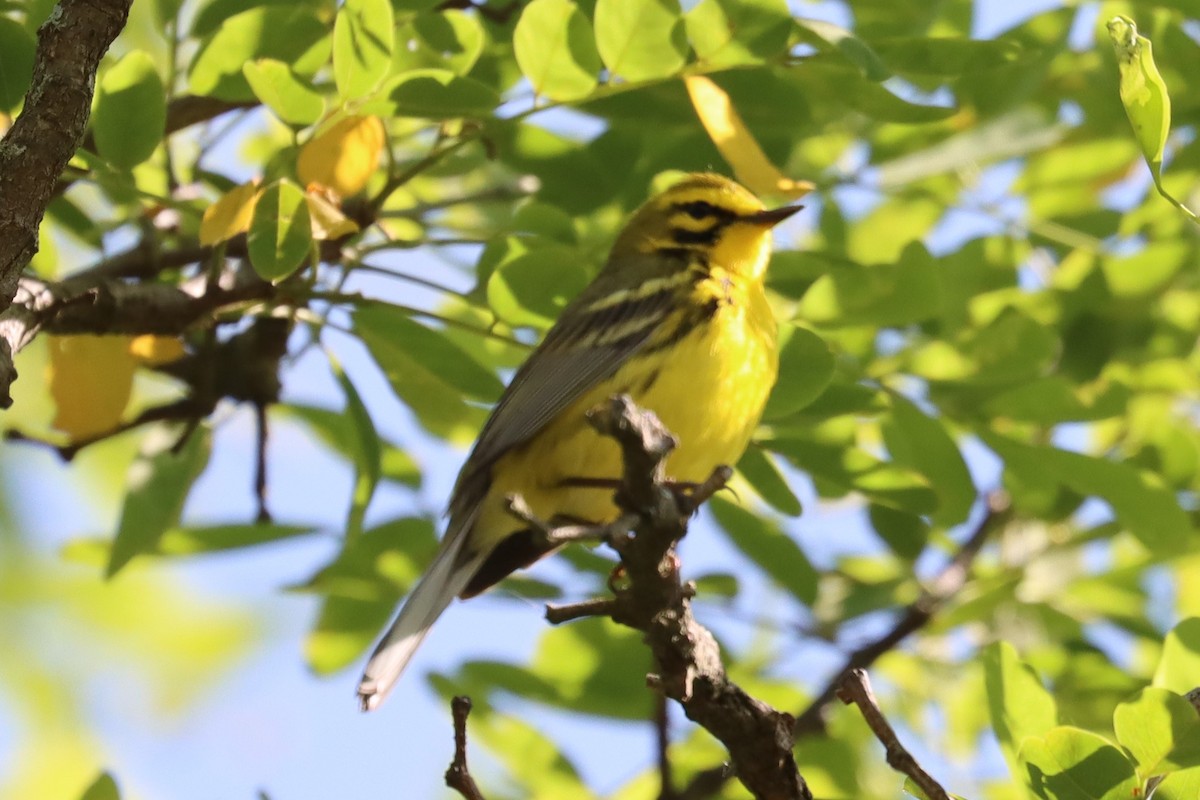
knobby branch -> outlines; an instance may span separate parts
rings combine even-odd
[[[687,717],[710,732],[727,747],[734,775],[757,797],[775,800],[811,800],[812,795],[797,768],[793,754],[792,718],[751,696],[728,678],[715,637],[693,617],[691,603],[695,587],[681,579],[675,547],[686,533],[689,517],[732,475],[728,467],[720,467],[701,485],[680,486],[667,481],[664,469],[666,459],[677,443],[653,413],[636,408],[627,397],[619,396],[589,412],[589,421],[601,434],[613,438],[621,449],[624,467],[615,498],[622,515],[613,525],[554,527],[533,518],[519,498],[512,498],[511,509],[555,544],[582,539],[602,539],[618,553],[625,579],[613,587],[613,596],[547,608],[547,619],[556,624],[587,616],[604,616],[643,633],[657,670],[646,678],[650,686],[681,705]]]

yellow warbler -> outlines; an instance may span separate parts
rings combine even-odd
[[[381,704],[432,625],[455,596],[471,597],[548,553],[542,538],[506,511],[505,496],[518,492],[540,519],[603,522],[616,517],[610,484],[622,472],[618,447],[586,424],[585,411],[612,395],[625,392],[640,406],[654,411],[680,442],[667,461],[667,473],[678,482],[703,482],[718,465],[738,462],[758,421],[777,373],[776,325],[762,285],[771,249],[771,228],[797,211],[798,205],[769,210],[741,185],[715,174],[693,174],[651,199],[636,212],[619,235],[601,272],[564,312],[513,379],[489,418],[462,470],[450,500],[448,530],[439,551],[366,666],[358,691],[364,711]]]

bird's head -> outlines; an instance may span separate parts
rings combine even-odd
[[[710,173],[694,173],[650,199],[632,216],[613,246],[612,259],[637,254],[694,254],[732,273],[759,280],[766,268],[771,246],[771,228],[799,210],[802,206],[787,206],[768,210],[756,196],[739,184],[725,177]]]

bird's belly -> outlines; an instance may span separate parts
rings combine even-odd
[[[520,493],[537,516],[547,521],[557,517],[600,522],[615,517],[612,488],[570,486],[570,478],[619,479],[622,465],[617,444],[595,432],[585,419],[585,412],[615,394],[628,394],[638,406],[654,411],[680,443],[667,462],[667,477],[682,482],[702,482],[721,464],[734,464],[740,458],[759,420],[777,371],[774,323],[768,315],[769,329],[742,306],[723,306],[708,322],[699,326],[667,350],[637,356],[563,412],[530,442],[506,455],[493,467],[493,482],[478,521],[493,541],[521,528],[523,524],[507,515],[502,501],[507,494]]]

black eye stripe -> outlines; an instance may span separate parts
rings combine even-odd
[[[679,228],[672,229],[672,237],[675,243],[680,245],[699,244],[714,244],[722,226],[718,224],[703,230],[695,231]]]
[[[719,207],[705,201],[692,201],[683,203],[677,203],[674,207],[678,210],[697,220],[715,218],[721,220],[731,220],[736,217],[735,213],[727,209]]]

